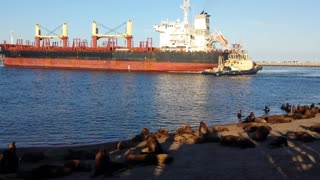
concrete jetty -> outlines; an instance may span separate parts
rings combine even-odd
[[[287,66],[304,67],[320,67],[320,62],[308,62],[292,61],[284,61],[280,62],[266,61],[256,61],[257,64],[263,66]]]

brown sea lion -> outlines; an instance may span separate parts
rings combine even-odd
[[[317,139],[315,138],[310,134],[304,131],[298,131],[296,132],[289,132],[287,133],[287,137],[292,140],[296,140],[304,142],[311,142]]]
[[[288,103],[284,104],[282,104],[281,109],[287,112],[288,113],[292,112],[291,111],[292,105],[291,105]]]
[[[196,136],[193,134],[177,134],[175,135],[174,135],[173,139],[175,139],[173,140],[177,142],[184,143],[192,144],[196,143],[198,136]]]
[[[202,121],[201,120],[199,127],[199,135],[200,137],[204,137],[208,136],[210,132],[209,129],[206,124]]]
[[[279,136],[277,137],[270,142],[269,144],[271,148],[287,147],[288,147],[288,142],[286,138],[282,136]]]
[[[255,144],[247,138],[242,137],[238,136],[230,135],[225,135],[227,136],[223,136],[220,142],[221,145],[234,147],[247,148],[254,148],[255,146]]]
[[[312,109],[307,109],[304,114],[306,118],[311,118],[315,117],[317,112]]]
[[[147,153],[160,154],[164,153],[163,149],[161,145],[154,134],[149,134],[149,137],[148,135],[146,144],[147,148],[147,151],[144,151],[144,153]]]
[[[245,119],[243,122],[243,123],[247,123],[254,122],[256,118],[254,113],[252,112],[250,112],[250,113]]]
[[[293,121],[293,118],[288,116],[282,115],[271,115],[266,117],[265,116],[265,120],[269,123],[289,123]]]
[[[314,131],[315,132],[320,133],[320,125],[311,125],[309,128],[310,131]]]
[[[266,139],[269,134],[271,130],[271,127],[266,125],[264,125],[257,127],[257,128],[253,133],[251,137],[254,140],[258,141],[262,141],[266,140]]]
[[[244,125],[242,129],[247,133],[251,133],[256,131],[258,128],[260,126],[255,123],[249,123],[251,124],[246,124],[245,127]]]
[[[295,119],[295,120],[300,119],[306,119],[306,116],[302,114],[298,113],[296,113],[288,115],[288,117]]]
[[[304,114],[309,108],[309,106],[307,105],[298,105],[297,108],[297,113]]]
[[[94,168],[93,177],[95,177],[101,175],[107,176],[111,176],[116,172],[120,170],[128,168],[128,166],[124,163],[114,162],[110,160],[110,158],[109,154],[104,148],[100,148],[100,149],[96,155],[95,160],[95,164]]]
[[[267,121],[265,119],[261,118],[256,118],[255,121],[257,123],[267,123]]]
[[[212,132],[218,133],[221,132],[228,131],[230,130],[226,127],[216,126],[218,127],[212,127]]]
[[[180,129],[179,127],[176,131],[176,134],[180,134],[178,135],[185,134],[192,134],[195,132],[191,129],[190,125],[186,124],[184,124]]]
[[[134,154],[129,154],[127,157],[127,162],[131,164],[143,164],[147,165],[152,164],[150,165],[155,164],[162,165],[171,163],[173,161],[173,157],[167,154],[138,154],[140,155]]]
[[[164,138],[169,136],[170,134],[168,130],[164,128],[159,128],[157,133],[155,134],[157,137],[158,138]]]
[[[148,136],[150,133],[148,128],[144,128],[140,131],[142,132],[131,139],[134,141],[140,141],[138,142],[146,140]]]
[[[219,142],[220,140],[220,135],[216,132],[210,132],[210,131],[206,124],[202,121],[200,122],[199,131],[199,136],[194,138],[193,142],[195,143],[199,143],[214,142]]]
[[[111,173],[106,171],[109,169],[110,159],[108,152],[103,148],[100,148],[100,149],[97,154],[96,153],[95,159],[94,174],[93,175],[94,177],[102,174],[109,174]]]
[[[19,160],[16,153],[16,149],[15,142],[13,142],[9,144],[9,148],[1,153],[0,156],[0,172],[1,174],[14,173],[18,170],[19,166]]]

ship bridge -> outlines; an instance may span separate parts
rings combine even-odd
[[[211,51],[215,49],[214,43],[218,42],[222,45],[227,48],[228,46],[228,41],[224,37],[221,32],[216,32],[214,33],[210,31],[210,15],[203,11],[195,16],[193,25],[188,22],[190,6],[190,0],[183,0],[183,4],[181,5],[184,15],[183,21],[178,20],[176,21],[168,21],[170,20],[163,21],[159,24],[154,26],[154,29],[159,32],[160,38],[160,42],[159,46],[161,50],[168,51],[207,51]]]

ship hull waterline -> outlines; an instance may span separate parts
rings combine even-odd
[[[217,64],[201,63],[186,63],[164,62],[142,61],[114,60],[90,60],[68,59],[58,59],[36,58],[25,58],[13,57],[15,58],[6,57],[3,62],[4,66],[11,67],[49,68],[74,69],[102,70],[125,71],[140,71],[163,72],[197,72],[201,73],[205,69],[213,68],[217,66]]]
[[[258,66],[260,67],[256,67],[249,70],[243,71],[229,71],[213,72],[203,71],[202,74],[205,75],[222,76],[235,76],[252,75],[256,75],[259,70],[262,70],[262,67]]]

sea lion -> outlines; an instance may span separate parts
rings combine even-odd
[[[315,132],[320,133],[320,125],[311,125],[309,128],[310,131],[314,131]]]
[[[164,128],[159,128],[157,133],[155,134],[157,137],[158,138],[164,138],[169,136],[170,134],[168,130]]]
[[[109,154],[106,150],[105,148],[100,148],[96,155],[95,160],[95,164],[94,168],[93,177],[95,177],[101,175],[107,176],[111,176],[116,172],[120,170],[126,169],[128,168],[127,164],[118,162],[115,162],[111,161]]]
[[[147,150],[143,152],[146,153],[160,154],[164,153],[163,149],[161,145],[154,134],[149,134],[149,136],[147,138],[146,147],[147,145]]]
[[[234,147],[247,148],[254,148],[255,146],[255,144],[247,138],[242,137],[238,136],[230,135],[225,135],[227,136],[223,136],[220,142],[221,145]]]
[[[108,153],[105,148],[100,148],[98,152],[95,157],[95,158],[94,174],[93,175],[94,177],[103,174],[109,174],[111,173],[106,171],[109,169],[110,158]]]
[[[270,142],[269,144],[271,148],[287,147],[288,147],[288,142],[286,138],[282,136],[279,136],[277,137]]]
[[[200,122],[199,131],[199,136],[196,136],[192,139],[188,139],[190,144],[198,143],[215,142],[219,142],[220,140],[220,135],[216,132],[210,132],[210,131],[206,124],[202,121]],[[192,141],[190,141],[190,140],[194,140]]]
[[[251,137],[253,140],[258,141],[262,141],[266,140],[266,139],[269,134],[271,130],[271,127],[266,125],[261,126],[257,127],[257,128],[253,133]]]
[[[293,118],[289,116],[281,115],[273,115],[265,117],[265,118],[268,123],[289,123],[293,121]]]
[[[249,112],[251,113],[245,118],[246,119],[242,122],[246,123],[255,122],[255,120],[256,118],[254,113],[253,112]]]
[[[126,159],[128,163],[133,164],[139,164],[150,165],[155,164],[160,165],[169,164],[173,161],[173,157],[167,154],[138,154],[140,155],[134,154],[129,154]]]
[[[16,153],[16,147],[15,142],[11,142],[13,143],[10,143],[8,147],[9,147],[8,150],[3,151],[0,155],[0,173],[2,174],[13,173],[17,172],[17,171],[19,167],[19,160]]]
[[[148,135],[150,134],[149,129],[148,128],[144,128],[140,131],[142,132],[131,139],[134,141],[140,141],[138,142],[146,140]]]
[[[186,124],[184,124],[180,129],[179,127],[176,131],[176,134],[182,135],[183,134],[192,134],[195,132],[191,129],[190,125]]]
[[[258,128],[260,126],[255,124],[257,123],[250,123],[247,125],[243,126],[243,129],[246,133],[250,133],[255,132]]]
[[[286,104],[282,104],[281,109],[287,112],[288,113],[292,112],[291,111],[292,105],[288,104],[290,103],[284,103]]]
[[[317,112],[312,109],[307,109],[304,114],[306,118],[312,118],[316,116]]]
[[[201,120],[199,127],[199,135],[200,137],[204,137],[204,138],[208,136],[210,132],[209,129],[206,124],[202,121]]]
[[[296,132],[289,132],[287,133],[287,137],[292,140],[296,140],[304,142],[311,142],[317,139],[315,138],[310,134],[304,131],[298,131]]]
[[[218,133],[221,132],[228,131],[230,130],[226,127],[223,127],[219,126],[217,127],[212,127],[212,132]]]

